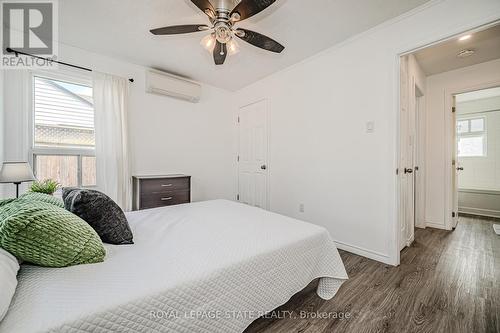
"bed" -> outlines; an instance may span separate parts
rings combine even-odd
[[[216,200],[126,213],[134,235],[135,245],[118,246],[106,245],[107,255],[105,263],[57,269],[23,265],[18,276],[19,283],[8,313],[0,325],[0,333],[61,332],[242,332],[253,320],[283,304],[315,279],[320,277],[317,294],[324,299],[331,299],[348,276],[334,243],[324,228],[256,208],[225,200]]]

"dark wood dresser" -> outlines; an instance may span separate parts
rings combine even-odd
[[[175,175],[153,176],[133,176],[133,210],[140,210],[173,205],[188,203],[191,201],[191,176],[177,174]]]

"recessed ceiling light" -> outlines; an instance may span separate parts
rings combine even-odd
[[[470,49],[468,49],[460,51],[457,55],[458,58],[465,58],[471,56],[475,53],[475,51]]]
[[[471,38],[471,35],[465,35],[461,37],[460,36],[459,41],[463,41],[467,40]]]

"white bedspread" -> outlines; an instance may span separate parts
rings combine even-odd
[[[19,283],[10,309],[0,326],[1,333],[62,332],[183,332],[189,333],[207,332],[242,332],[258,315],[278,307],[316,278],[321,278],[317,294],[326,299],[333,297],[347,275],[337,250],[327,231],[320,227],[259,209],[224,200],[211,201],[135,212],[127,214],[134,236],[135,245],[119,246],[106,245],[107,255],[105,263],[57,269],[23,265],[18,277]]]

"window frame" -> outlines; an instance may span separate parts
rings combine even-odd
[[[29,142],[29,157],[33,171],[36,177],[37,165],[36,167],[37,156],[77,156],[78,161],[77,168],[77,178],[78,182],[77,186],[83,188],[96,188],[98,184],[91,186],[83,186],[82,181],[82,157],[96,157],[95,149],[68,147],[69,148],[46,147],[36,147],[35,144],[35,94],[35,77],[38,77],[47,79],[88,86],[93,88],[93,83],[90,75],[86,75],[80,72],[64,70],[58,70],[55,74],[53,71],[35,70],[31,70],[28,85],[29,104],[28,109],[30,110],[29,123],[29,132],[28,136]],[[95,124],[94,129],[95,132]]]
[[[456,141],[457,149],[457,157],[462,158],[486,158],[488,155],[487,146],[488,148],[487,141],[487,118],[484,114],[480,116],[471,116],[461,117],[456,119],[456,127],[457,143]],[[464,156],[460,155],[459,148],[459,143],[461,138],[474,138],[477,137],[481,137],[483,142],[483,154],[475,156]],[[471,121],[481,119],[483,120],[483,131],[471,131]],[[458,131],[458,122],[468,121],[468,131],[460,133]]]

